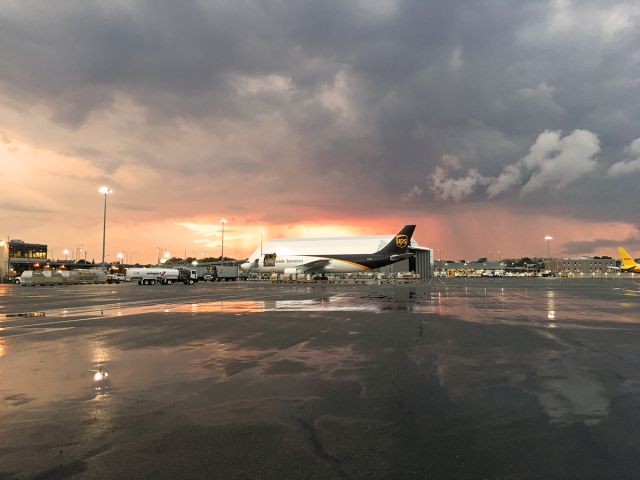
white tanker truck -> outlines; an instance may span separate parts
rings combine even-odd
[[[128,280],[133,282],[137,281],[139,285],[153,285],[157,284],[168,285],[178,282],[191,285],[198,282],[197,270],[192,270],[180,268],[152,268],[131,268],[127,269],[126,276]]]

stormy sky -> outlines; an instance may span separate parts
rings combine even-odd
[[[219,218],[226,217],[225,254],[247,255],[259,241],[260,230],[268,237],[310,235],[395,233],[404,223],[417,223],[417,241],[439,250],[442,257],[545,255],[544,235],[552,234],[554,255],[613,254],[618,243],[640,250],[637,202],[640,180],[640,9],[638,1],[358,0],[302,0],[64,1],[4,0],[0,9],[0,167],[4,173],[0,201],[0,235],[49,244],[53,257],[80,244],[93,259],[100,256],[103,199],[96,190],[105,183],[115,191],[109,198],[108,254],[125,251],[140,261],[153,259],[160,248],[178,255],[219,255]]]

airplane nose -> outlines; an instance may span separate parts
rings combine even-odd
[[[242,266],[240,267],[243,271],[247,271],[249,269],[250,265],[250,263],[248,262],[246,262],[240,265]]]

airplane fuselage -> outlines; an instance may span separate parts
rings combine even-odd
[[[252,263],[248,262],[241,267],[246,270],[250,269],[255,272],[262,273],[292,273],[292,269],[299,270],[299,273],[340,273],[353,273],[366,271],[388,265],[396,262],[387,255],[381,255],[375,254],[352,254],[312,255],[285,255],[277,256],[274,262],[267,261],[266,266],[264,256],[257,261]]]
[[[259,247],[240,268],[246,271],[251,271],[259,273],[296,274],[335,273],[350,273],[367,271],[385,266],[413,256],[408,250],[415,225],[405,225],[396,235],[384,238],[383,242],[379,237],[352,237],[285,239],[275,240]],[[368,250],[373,253],[359,253]]]

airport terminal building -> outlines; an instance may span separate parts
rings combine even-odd
[[[556,274],[565,275],[603,275],[608,273],[610,269],[609,267],[616,267],[616,260],[612,259],[598,258],[581,258],[579,259],[550,259],[550,270]]]
[[[31,269],[37,264],[43,263],[47,261],[48,253],[48,248],[47,244],[27,243],[21,240],[0,241],[0,277],[4,278],[7,277],[19,276],[23,271]]]

